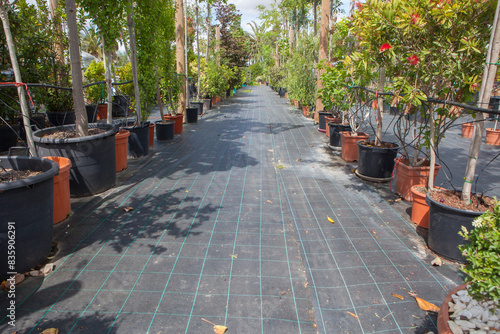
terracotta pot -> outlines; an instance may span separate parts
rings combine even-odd
[[[120,129],[118,133],[115,135],[116,157],[116,173],[126,169],[127,167],[128,144],[128,139],[130,135],[129,131],[124,129]]]
[[[154,123],[150,123],[149,128],[149,146],[152,147],[154,146],[154,141],[155,125]]]
[[[500,129],[495,130],[492,128],[487,128],[486,131],[486,144],[493,145],[500,145]]]
[[[422,184],[427,184],[428,179],[430,172],[430,166],[426,166],[412,167],[407,164],[407,160],[397,160],[395,168],[397,176],[396,183],[396,193],[402,197],[407,201],[413,201],[413,196],[411,190],[411,186]],[[434,175],[434,181],[436,177],[438,172],[441,166],[436,163]]]
[[[310,116],[309,106],[302,106],[302,110],[303,116],[308,117]]]
[[[107,119],[108,111],[108,105],[106,104],[99,104],[97,108],[97,114],[96,116],[97,120],[102,120]]]
[[[471,138],[472,136],[474,126],[473,123],[463,123],[462,126],[462,137],[467,138]]]
[[[171,120],[175,122],[174,127],[174,134],[180,134],[182,133],[183,125],[183,114],[177,114],[173,116],[171,115],[165,115],[165,120]]]
[[[341,120],[337,118],[328,116],[325,116],[326,132],[325,132],[327,137],[329,138],[330,136],[330,126],[329,128],[328,123],[333,122],[339,123]]]
[[[71,160],[67,158],[54,156],[46,156],[45,159],[51,160],[55,162],[59,165],[59,173],[55,175],[53,180],[54,184],[54,193],[53,216],[53,225],[60,222],[67,218],[71,211],[70,198],[69,173],[71,165]]]
[[[438,334],[453,334],[448,324],[449,318],[449,304],[452,300],[452,295],[457,293],[460,290],[466,289],[467,284],[461,284],[452,290],[445,298],[438,313],[437,324]]]
[[[299,107],[299,101],[298,100],[294,100],[294,105],[295,107]]]
[[[289,99],[288,98],[288,92],[285,92],[285,98]]]
[[[350,131],[340,131],[341,139],[341,155],[343,159],[347,162],[358,161],[358,147],[357,142],[361,140],[368,140],[370,136],[367,134],[362,132],[358,132],[357,136],[351,135]]]

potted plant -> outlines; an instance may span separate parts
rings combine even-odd
[[[0,252],[6,256],[5,260],[1,260],[0,281],[8,277],[7,272],[21,273],[29,270],[42,262],[50,254],[52,242],[54,187],[53,177],[58,173],[59,168],[56,162],[36,157],[19,157],[0,157],[0,179],[4,182],[0,182],[0,220],[5,223],[0,224],[0,238],[5,241],[0,244]],[[15,258],[7,257],[10,243],[15,236]]]
[[[463,227],[460,233],[464,243],[460,248],[467,264],[462,266],[462,271],[467,275],[465,279],[466,283],[455,288],[445,299],[439,312],[437,323],[439,334],[453,334],[461,330],[494,331],[500,329],[500,309],[499,305],[500,299],[500,259],[498,255],[500,251],[500,202],[495,201],[493,210],[486,212],[474,220],[471,229]],[[469,328],[463,328],[462,325],[469,325]],[[466,322],[460,320],[464,317]]]
[[[91,85],[86,86],[86,96],[87,100],[91,103],[86,109],[91,112],[94,111],[95,115],[95,119],[107,119],[107,105],[105,102],[104,104],[106,93],[103,83],[105,79],[105,70],[103,62],[92,61],[92,62],[89,66],[84,73],[84,75],[87,80]]]
[[[341,143],[341,156],[346,162],[357,161],[359,157],[358,141],[366,140],[370,139],[367,133],[359,131],[364,121],[365,106],[363,104],[359,104],[356,106],[352,103],[353,106],[348,108],[346,114],[349,123],[350,131],[340,131]],[[360,101],[359,98],[362,92],[360,91],[351,90],[348,99],[351,101]]]
[[[498,121],[498,115],[495,119],[495,123],[493,128],[487,128],[486,131],[486,141],[485,139],[486,144],[491,145],[499,146],[500,144],[500,129],[497,129]]]
[[[45,97],[38,99],[45,105],[47,118],[50,124],[54,126],[59,126],[71,124],[75,124],[76,116],[74,108],[73,101],[70,90],[64,90],[49,88],[46,93]]]
[[[131,105],[135,103],[133,98],[134,92],[134,87],[133,83],[124,83],[116,86],[119,93],[113,97],[113,117],[127,117],[129,113]],[[116,68],[115,72],[119,79],[120,83],[132,81],[132,66],[130,62],[129,62],[124,65],[120,67]]]

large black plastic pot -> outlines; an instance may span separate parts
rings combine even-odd
[[[156,130],[156,136],[158,141],[165,140],[170,140],[174,139],[174,126],[175,122],[173,121],[166,121],[166,123],[162,123],[161,121],[157,121],[155,122]]]
[[[390,179],[395,165],[395,159],[400,146],[397,145],[392,148],[377,147],[365,145],[366,141],[357,141],[358,149],[358,166],[357,173],[361,176],[377,179]]]
[[[198,108],[198,115],[201,115],[203,112],[203,108],[204,102],[191,102],[191,105],[197,108]]]
[[[19,132],[20,125],[19,124],[9,125],[4,125],[0,126],[0,152],[9,150],[10,147],[15,146],[16,146],[17,140],[17,135]]]
[[[0,157],[0,166],[7,169],[40,171],[44,173],[24,179],[0,184],[0,238],[0,281],[8,277],[8,272],[24,273],[39,264],[48,256],[51,250],[52,240],[54,187],[53,178],[59,171],[58,164],[51,160],[33,157],[19,157]],[[12,269],[9,265],[8,250],[9,245],[14,244],[15,258]]]
[[[128,130],[130,133],[128,151],[128,156],[132,158],[138,158],[147,155],[149,152],[149,127],[150,121],[142,122],[140,126],[129,126],[134,124],[134,121],[130,121],[127,123],[128,127],[124,127],[124,129]]]
[[[59,126],[66,125],[75,124],[75,122],[76,116],[75,111],[67,111],[65,112],[46,112],[49,123],[53,125],[54,126]]]
[[[197,123],[198,115],[198,108],[186,108],[186,117],[187,123]]]
[[[318,112],[319,118],[318,130],[322,130],[326,131],[326,125],[325,116],[332,116],[332,114],[327,112],[321,111]]]
[[[484,213],[467,210],[459,209],[447,206],[433,199],[427,193],[426,202],[429,206],[429,219],[428,238],[427,242],[430,249],[439,255],[460,263],[465,263],[466,261],[463,257],[461,252],[458,247],[463,244],[468,243],[458,234],[463,225],[469,231],[473,230],[472,221],[476,218]]]
[[[113,96],[113,104],[112,113],[113,117],[126,117],[128,114],[129,109],[130,105],[130,101],[128,97],[124,95],[115,95],[117,96]]]
[[[40,156],[61,156],[70,159],[72,164],[69,177],[70,187],[70,193],[72,197],[79,197],[88,196],[100,193],[109,189],[115,185],[116,175],[116,158],[115,135],[119,128],[111,124],[101,123],[93,123],[88,125],[89,130],[97,128],[105,131],[98,134],[83,137],[60,139],[55,139],[43,138],[44,135],[48,135],[60,131],[75,131],[75,125],[68,125],[61,127],[53,127],[41,130],[34,133],[34,141]]]
[[[337,123],[329,122],[328,124],[330,127],[330,146],[335,147],[341,147],[341,139],[340,132],[343,131],[351,131],[351,129],[350,125],[346,125]]]
[[[95,123],[97,119],[97,109],[98,105],[96,104],[90,104],[92,105],[87,105],[85,106],[88,120],[88,123]]]

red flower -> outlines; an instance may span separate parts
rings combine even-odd
[[[385,44],[381,45],[380,50],[380,52],[383,52],[392,48],[393,47],[389,44],[387,43],[383,43]]]
[[[363,8],[363,5],[359,2],[356,2],[356,7],[360,10],[364,9]]]
[[[412,65],[417,65],[419,63],[420,59],[415,54],[407,58],[408,62]]]
[[[412,24],[416,24],[417,21],[419,17],[419,14],[415,14],[417,13],[411,15],[411,22]]]

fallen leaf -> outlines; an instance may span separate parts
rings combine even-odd
[[[314,145],[310,145],[310,147],[314,147]]]
[[[356,169],[355,170],[354,168],[350,170],[352,171],[350,172],[355,173]]]
[[[398,294],[391,293],[391,295],[392,295],[397,298],[401,300],[404,300],[404,297]]]
[[[56,328],[48,328],[50,329],[46,329],[40,334],[58,334],[59,332],[60,331]]]
[[[435,259],[431,261],[431,264],[434,266],[442,266],[443,263],[441,258],[440,257],[436,257]]]
[[[190,191],[186,190],[185,192],[188,193]]]
[[[44,276],[48,276],[55,268],[55,264],[51,263],[47,263],[49,264],[46,264],[42,270],[42,272]]]
[[[220,325],[216,325],[213,323],[203,318],[200,319],[202,320],[212,325],[213,325],[214,332],[217,334],[224,334],[227,330],[228,328],[225,326]]]
[[[1,287],[6,291],[9,291],[12,283],[14,283],[14,285],[16,285],[22,282],[25,278],[24,274],[21,274],[19,273],[14,275],[14,282],[11,281],[13,280],[6,280],[1,283]]]
[[[308,230],[306,230],[306,234],[308,234]]]
[[[419,297],[414,293],[410,292],[407,293],[414,297],[417,302],[418,306],[423,310],[425,311],[436,312],[436,313],[439,312],[440,308],[433,304]]]
[[[355,318],[357,318],[359,317],[355,314],[351,312],[347,312],[348,314]]]
[[[239,254],[231,254],[230,257],[234,259],[237,259],[238,255]]]
[[[331,218],[327,216],[328,221],[333,224],[334,222],[335,221]]]
[[[401,198],[397,198],[399,199],[395,199],[394,202],[398,202],[401,201]]]
[[[296,160],[299,162],[303,161],[299,158],[299,159]]]
[[[267,203],[272,204],[274,203],[270,200],[267,200]]]
[[[133,210],[133,207],[125,207],[124,206],[123,211],[128,212]]]

